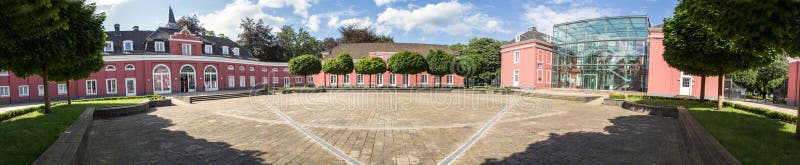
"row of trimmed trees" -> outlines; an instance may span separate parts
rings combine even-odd
[[[354,71],[358,74],[369,75],[369,80],[368,84],[372,84],[372,75],[385,73],[387,71],[399,74],[417,74],[425,72],[431,75],[439,77],[454,73],[461,76],[465,77],[465,81],[468,77],[481,74],[485,65],[485,60],[479,56],[465,56],[458,58],[442,50],[430,50],[426,58],[417,52],[403,51],[392,55],[385,63],[383,59],[376,57],[368,57],[362,58],[355,62],[349,54],[345,53],[340,54],[335,58],[327,59],[321,62],[315,55],[305,55],[296,57],[290,60],[288,64],[290,73],[295,75],[308,76],[318,74],[322,72],[335,75],[344,75],[352,73]],[[326,75],[324,82],[328,83]],[[440,77],[439,81],[442,81]]]

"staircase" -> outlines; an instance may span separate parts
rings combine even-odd
[[[236,98],[255,96],[264,95],[268,94],[267,92],[263,91],[260,91],[256,92],[244,92],[236,93],[214,94],[210,95],[188,96],[181,96],[177,97],[177,98],[186,102],[190,104],[193,103],[203,101],[218,100]]]

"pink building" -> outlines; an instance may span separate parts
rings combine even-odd
[[[437,86],[448,87],[463,86],[464,82],[463,77],[453,74],[438,77],[425,72],[418,74],[411,75],[403,74],[395,74],[388,71],[382,74],[372,75],[373,76],[357,74],[354,70],[351,74],[343,75],[334,75],[325,73],[321,73],[313,76],[313,84],[327,86],[386,86],[393,87],[416,86]],[[442,45],[425,44],[405,43],[356,43],[352,44],[341,44],[334,48],[329,52],[323,53],[323,58],[334,58],[342,53],[347,53],[354,59],[354,63],[358,60],[365,57],[380,57],[386,61],[392,55],[398,52],[405,51],[417,52],[426,57],[430,50],[443,50],[454,55],[458,55],[446,46]]]
[[[535,27],[531,27],[528,31],[518,36],[514,39],[501,47],[501,69],[500,78],[501,86],[517,88],[551,88],[551,73],[552,64],[553,46],[550,42],[550,36],[537,31]]]
[[[798,92],[800,92],[798,89],[798,78],[800,78],[800,68],[797,66],[800,66],[800,59],[796,58],[789,58],[789,73],[787,86],[788,86],[787,92],[786,103],[789,105],[797,105],[798,96]]]
[[[169,20],[166,27],[160,27],[154,31],[139,30],[135,25],[131,31],[121,31],[119,25],[115,25],[114,30],[106,32],[107,38],[104,56],[105,66],[86,79],[71,81],[68,90],[66,82],[52,82],[44,84],[39,76],[21,78],[8,71],[0,71],[0,103],[15,103],[39,101],[43,99],[44,88],[48,88],[51,93],[51,98],[58,99],[65,99],[68,91],[75,98],[80,98],[110,96],[127,96],[151,94],[160,94],[237,89],[244,89],[267,86],[294,86],[301,85],[305,86],[314,85],[313,78],[289,75],[286,62],[261,62],[254,58],[247,49],[241,47],[230,39],[191,33],[188,29],[176,27],[174,17],[170,8],[169,15]]]
[[[699,97],[701,92],[701,78],[697,76],[685,74],[679,70],[671,67],[667,64],[663,57],[664,50],[663,41],[664,35],[662,29],[663,24],[649,28],[650,33],[649,36],[650,47],[649,54],[649,62],[647,90],[647,95],[654,96],[666,96],[670,97],[680,95]],[[718,83],[718,77],[706,77],[705,92],[706,98],[717,99]]]

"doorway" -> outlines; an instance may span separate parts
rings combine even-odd
[[[692,88],[691,90],[692,82],[692,76],[681,72],[680,86],[680,90],[679,94],[681,95],[685,95],[690,96],[691,94]]]
[[[196,82],[195,71],[193,67],[189,65],[185,65],[181,68],[180,73],[180,86],[181,92],[195,92],[196,90]]]
[[[126,96],[136,96],[136,85],[135,78],[126,78],[125,81]]]

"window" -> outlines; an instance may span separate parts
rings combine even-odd
[[[309,83],[313,83],[313,77],[310,76],[306,78],[308,84]]]
[[[124,69],[127,71],[130,71],[135,70],[135,66],[132,64],[126,64]]]
[[[513,81],[515,82],[519,82],[519,70],[514,70],[513,75]]]
[[[263,72],[267,72],[269,70],[265,67],[264,67],[260,70]]]
[[[255,67],[251,66],[250,68],[249,66],[249,71],[254,71],[255,69]]]
[[[8,86],[0,86],[0,97],[9,97],[10,95],[10,90]]]
[[[233,51],[233,55],[237,56],[241,55],[239,53],[239,48],[233,48],[232,51]]]
[[[110,52],[114,51],[113,46],[113,42],[111,41],[106,41],[106,46],[104,47],[104,51],[106,52]]]
[[[19,89],[19,96],[28,96],[29,94],[29,86],[27,85],[23,85],[18,87]]]
[[[272,81],[274,84],[279,82],[279,78],[277,77],[273,77],[273,81]]]
[[[376,84],[381,85],[383,84],[383,74],[377,74],[376,77]]]
[[[133,51],[133,42],[130,40],[126,40],[124,41],[123,42],[123,50],[126,51]]]
[[[423,75],[425,74],[421,75],[421,80],[420,80],[422,84],[428,84],[428,75]]]
[[[38,91],[38,95],[40,96],[43,96],[44,94],[44,86],[42,85],[38,85],[38,89],[37,87]]]
[[[689,77],[683,77],[682,79],[682,83],[681,87],[683,87],[687,88],[691,86],[691,78]]]
[[[289,69],[287,68],[283,68],[283,72],[289,72]]]
[[[302,83],[302,77],[296,77],[295,80],[296,83]]]
[[[234,66],[232,65],[228,65],[227,69],[230,70],[234,70]]]
[[[538,69],[542,69],[543,68],[543,64],[542,63],[538,63],[537,66]]]
[[[407,74],[403,74],[402,77],[402,84],[404,85],[408,85],[409,83],[409,75]]]
[[[228,51],[228,46],[222,46],[222,54],[224,55],[228,55],[229,54]]]
[[[86,80],[86,94],[89,95],[96,95],[97,93],[97,84],[96,80]]]
[[[330,75],[330,84],[336,84],[338,81],[338,76],[336,75]]]
[[[451,75],[447,75],[446,78],[446,82],[448,85],[452,85],[453,83],[453,76]]]
[[[108,65],[105,67],[105,71],[115,71],[116,70],[114,65]]]
[[[441,77],[439,76],[434,76],[434,80],[433,80],[435,85],[436,83],[437,85],[441,83],[440,82]]]
[[[357,75],[356,79],[357,77],[356,83],[359,84],[364,84],[364,82],[363,75],[361,74],[357,74]]]
[[[67,88],[66,84],[58,84],[58,93],[59,95],[66,94],[67,92]]]
[[[9,75],[8,71],[0,70],[0,76],[8,76]]]
[[[245,76],[240,76],[239,79],[240,83],[239,81],[239,87],[246,87],[246,81]]]
[[[207,54],[213,54],[212,52],[213,48],[212,50],[213,46],[211,45],[205,45],[204,48],[204,52]]]
[[[116,94],[117,92],[117,83],[116,79],[106,79],[106,93],[109,94]]]
[[[240,71],[244,71],[245,69],[245,67],[244,66],[240,66],[239,69]]]
[[[155,44],[154,45],[155,51],[160,52],[164,52],[165,50],[165,43],[162,41],[157,41],[153,43]]]
[[[274,68],[273,67],[272,72],[278,72],[278,68]]]
[[[268,78],[266,77],[262,77],[262,85],[265,85],[269,83]]]
[[[250,82],[250,86],[253,87],[257,86],[256,85],[256,81],[255,76],[250,76],[249,78]]]
[[[182,44],[182,55],[186,56],[190,56],[192,53],[191,48],[191,44]]]
[[[514,61],[515,65],[517,63],[519,63],[520,57],[520,52],[519,50],[515,50],[514,53]]]
[[[343,77],[343,84],[349,84],[350,83],[349,80],[349,74],[345,74]]]
[[[204,70],[204,87],[205,85],[207,91],[214,91],[218,90],[218,81],[217,68],[212,65],[208,65]]]
[[[228,87],[230,88],[234,88],[235,86],[235,77],[233,76],[228,76]]]
[[[396,77],[394,73],[390,73],[389,76],[389,84],[391,85],[395,85],[396,83]]]

